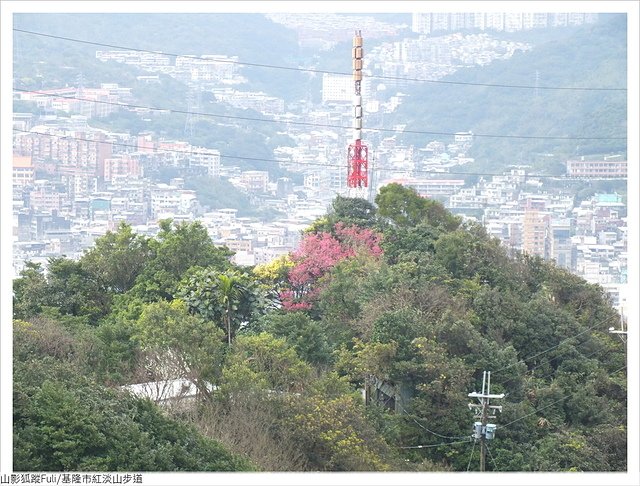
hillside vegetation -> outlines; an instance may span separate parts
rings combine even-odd
[[[336,198],[331,212],[308,229],[299,248],[289,256],[254,268],[239,268],[228,262],[229,251],[214,246],[199,222],[175,224],[165,220],[157,238],[135,235],[126,224],[98,239],[79,261],[52,259],[46,274],[36,265],[29,266],[14,283],[14,468],[18,470],[118,470],[401,471],[462,471],[479,469],[470,430],[475,419],[467,406],[470,392],[480,390],[483,371],[491,371],[492,393],[505,393],[486,467],[495,471],[626,471],[626,390],[625,344],[606,331],[620,320],[601,289],[541,259],[508,253],[479,226],[463,224],[437,202],[422,199],[410,189],[391,184],[382,189],[374,206],[362,199]],[[168,409],[122,394],[121,385],[177,378],[191,381],[198,390],[197,400]],[[402,391],[394,404],[380,393],[365,405],[361,389]]]

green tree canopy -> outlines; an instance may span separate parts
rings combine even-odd
[[[415,226],[421,222],[425,222],[434,227],[441,227],[449,232],[455,229],[460,225],[460,219],[449,212],[442,204],[437,201],[420,197],[415,189],[392,183],[381,188],[375,200],[378,207],[378,214],[397,226]]]
[[[157,379],[167,379],[186,378],[192,381],[203,396],[210,397],[211,391],[209,386],[215,383],[220,375],[224,354],[223,333],[216,324],[199,316],[190,315],[186,304],[178,299],[171,302],[158,301],[145,306],[141,315],[136,323],[133,338],[139,342],[142,350],[146,352],[146,362],[153,377]]]
[[[97,281],[105,292],[121,293],[130,289],[134,284],[137,277],[153,256],[149,241],[146,237],[133,233],[131,226],[122,222],[116,232],[109,232],[96,240],[94,246],[87,251],[80,260],[83,269]]]
[[[231,454],[215,441],[202,436],[192,427],[169,417],[149,400],[135,398],[119,388],[109,388],[100,383],[100,371],[96,364],[99,360],[100,347],[96,343],[92,328],[65,329],[60,322],[50,319],[38,318],[30,322],[14,320],[13,387],[13,469],[17,471],[233,471],[254,469],[246,460]]]
[[[144,269],[137,279],[134,292],[149,301],[160,299],[172,299],[176,291],[178,284],[188,270],[194,267],[212,267],[222,271],[230,266],[229,258],[232,253],[225,247],[216,247],[211,240],[205,227],[198,221],[189,223],[185,222],[173,224],[171,220],[164,220],[159,223],[161,229],[156,239],[150,241],[150,247],[153,253],[153,258],[145,265]]]
[[[213,269],[201,269],[188,276],[180,285],[178,293],[191,310],[206,319],[216,323],[225,332],[229,345],[240,328],[248,326],[269,304],[266,297],[254,279],[247,274],[231,270],[220,272]]]
[[[109,311],[111,295],[102,290],[95,279],[79,262],[63,257],[49,258],[46,275],[38,264],[28,264],[14,284],[14,304],[16,311],[16,317],[28,317],[36,315],[48,307],[55,309],[63,315],[86,316],[94,323]]]

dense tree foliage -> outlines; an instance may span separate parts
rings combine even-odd
[[[132,290],[133,293],[148,301],[158,300],[158,298],[171,299],[177,291],[180,281],[189,270],[195,267],[205,268],[210,267],[223,270],[229,266],[228,258],[232,254],[224,247],[216,247],[212,242],[205,227],[199,222],[173,224],[171,220],[162,220],[160,224],[160,231],[156,239],[150,242],[153,257],[145,266],[143,271]]]
[[[148,376],[157,380],[165,379],[186,378],[195,384],[201,394],[207,397],[210,393],[209,385],[217,380],[223,356],[223,333],[213,322],[204,320],[198,316],[189,315],[187,305],[180,300],[176,299],[170,303],[163,301],[156,302],[145,305],[140,317],[135,324],[133,338],[140,343],[141,350],[145,353],[145,363]]]
[[[95,336],[87,335],[86,331],[67,329],[58,322],[48,319],[37,318],[29,322],[14,320],[14,471],[221,471],[252,470],[250,463],[231,454],[218,443],[199,434],[190,426],[165,416],[150,400],[135,398],[120,390],[106,387],[99,382],[99,377],[91,371],[96,357]]]
[[[229,344],[242,326],[248,326],[254,317],[265,311],[268,305],[267,298],[257,285],[255,281],[246,274],[235,271],[217,272],[206,268],[193,273],[183,280],[179,289],[179,294],[192,311],[211,321],[221,323]]]
[[[257,469],[267,471],[475,471],[470,428],[475,419],[467,407],[469,393],[480,388],[483,370],[492,371],[492,393],[505,393],[487,468],[502,471],[621,471],[626,469],[626,360],[624,343],[606,330],[620,319],[601,289],[540,258],[509,254],[477,224],[464,224],[438,204],[396,184],[382,189],[375,206],[359,199],[337,198],[330,213],[310,227],[296,252],[254,269],[239,269],[228,261],[228,250],[214,246],[201,225],[163,222],[157,238],[136,237],[126,225],[104,236],[78,261],[52,259],[46,274],[36,265],[28,265],[14,284],[15,434],[16,468],[47,469],[229,470],[251,467],[237,457],[247,457]],[[180,379],[196,386],[195,398],[177,397],[169,409],[125,395],[119,385]]]
[[[98,239],[93,247],[86,252],[82,259],[82,266],[98,283],[104,291],[114,293],[122,293],[130,289],[134,284],[137,277],[153,255],[150,248],[149,240],[143,236],[134,234],[131,227],[123,222],[115,233],[110,231]]]

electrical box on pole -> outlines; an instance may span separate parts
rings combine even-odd
[[[504,398],[504,394],[490,394],[491,371],[483,371],[482,393],[474,392],[467,394],[471,398],[477,398],[478,403],[468,403],[469,409],[475,409],[475,417],[481,419],[481,421],[475,421],[473,428],[473,436],[474,440],[480,440],[481,447],[480,452],[480,471],[485,471],[486,446],[485,441],[494,439],[495,435],[496,425],[487,422],[489,418],[495,418],[495,411],[502,412],[502,406],[490,405],[490,399],[500,399]]]

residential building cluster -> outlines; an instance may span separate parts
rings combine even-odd
[[[388,78],[420,78],[436,80],[453,73],[462,68],[485,65],[499,59],[509,59],[516,51],[528,51],[531,47],[528,43],[494,39],[487,33],[469,34],[456,33],[436,36],[421,35],[416,38],[406,38],[399,41],[384,43],[372,49],[365,58],[365,65],[375,73],[379,73]],[[385,79],[385,86],[401,88],[409,82],[402,79]]]
[[[589,282],[603,286],[611,295],[613,306],[625,313],[627,294],[627,226],[626,205],[619,194],[600,193],[582,201],[575,201],[575,191],[570,188],[550,189],[543,179],[527,176],[526,168],[515,168],[501,176],[493,176],[490,180],[482,179],[472,187],[461,187],[446,198],[442,194],[414,182],[413,186],[424,196],[438,198],[453,212],[482,223],[490,234],[500,240],[507,248],[555,261],[559,265],[582,277]]]
[[[159,220],[170,218],[176,221],[201,220],[216,244],[227,246],[235,252],[234,261],[240,264],[249,265],[265,262],[293,250],[298,244],[302,230],[326,211],[327,200],[314,200],[312,196],[326,191],[318,186],[313,189],[294,185],[292,180],[285,177],[272,181],[267,170],[243,170],[222,165],[219,150],[193,146],[184,141],[162,139],[151,133],[143,133],[136,136],[99,130],[89,126],[87,118],[79,115],[67,117],[30,115],[17,113],[14,121],[26,130],[15,134],[13,148],[13,215],[14,271],[17,275],[28,259],[47,265],[48,258],[63,255],[76,258],[100,236],[111,230],[115,230],[121,221],[131,224],[136,232],[152,236],[157,233]],[[185,177],[207,175],[213,179],[225,177],[227,181],[250,196],[255,205],[280,211],[284,216],[274,223],[237,216],[238,210],[234,208],[212,211],[201,204],[195,191],[185,188]],[[176,177],[168,183],[157,182],[147,174],[166,167],[176,168],[184,177]]]
[[[575,26],[587,23],[594,23],[598,21],[598,13],[566,13],[516,12],[502,13],[498,12],[486,13],[416,13],[412,15],[412,23],[411,28],[413,32],[421,34],[430,34],[435,32],[469,30],[473,29],[502,31],[511,32],[541,28]]]
[[[283,13],[271,13],[266,16],[273,21],[294,30],[297,34],[298,44],[301,48],[313,48],[323,50],[330,49],[340,42],[351,42],[354,30],[362,30],[370,38],[398,36],[404,27],[380,21],[370,16],[364,15],[341,15],[329,13],[297,13],[293,14]]]
[[[104,63],[109,61],[133,65],[145,71],[156,72],[169,75],[186,82],[208,82],[216,84],[231,84],[242,82],[243,78],[238,75],[238,56],[214,55],[208,54],[200,56],[175,56],[157,52],[118,50],[106,51],[98,50],[95,57]]]
[[[34,102],[41,111],[54,112],[58,111],[77,114],[90,118],[102,118],[119,111],[121,103],[130,103],[133,99],[131,88],[121,87],[116,83],[102,83],[99,88],[85,88],[80,82],[78,87],[67,87],[63,88],[28,91],[14,91],[14,101],[21,101]]]
[[[283,114],[285,111],[285,103],[283,99],[271,96],[261,92],[240,91],[230,88],[212,89],[216,101],[226,103],[234,107],[242,109],[252,109],[264,115],[272,115]]]

